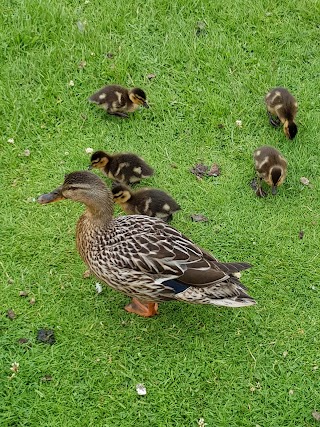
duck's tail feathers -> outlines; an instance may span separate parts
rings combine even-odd
[[[218,261],[213,262],[224,272],[228,274],[236,273],[241,271],[244,270],[251,268],[252,266],[251,264],[243,262],[234,262],[222,263]]]

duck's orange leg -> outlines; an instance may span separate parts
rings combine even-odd
[[[151,317],[157,314],[158,314],[158,304],[153,302],[146,302],[144,303],[140,301],[136,298],[132,298],[132,300],[129,304],[125,306],[125,310],[131,313],[134,313],[144,317]]]

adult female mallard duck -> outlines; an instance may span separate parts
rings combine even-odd
[[[157,314],[158,302],[176,300],[192,303],[234,307],[249,306],[255,304],[255,300],[247,294],[246,289],[235,275],[240,271],[251,267],[246,263],[222,263],[199,247],[179,232],[160,219],[141,215],[124,216],[113,219],[113,205],[112,194],[100,178],[88,171],[72,172],[65,177],[64,183],[56,189],[39,197],[38,202],[44,204],[66,199],[80,202],[86,204],[86,210],[78,221],[76,236],[77,248],[83,260],[97,277],[114,289],[132,297],[132,302],[124,308],[128,311],[146,317]]]
[[[149,108],[147,101],[145,92],[142,89],[138,88],[127,89],[127,88],[117,85],[109,85],[102,88],[96,92],[88,98],[89,102],[95,103],[100,107],[104,109],[107,113],[111,115],[115,115],[124,118],[128,118],[128,113],[133,112],[141,106]]]

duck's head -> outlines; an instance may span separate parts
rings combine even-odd
[[[110,157],[106,152],[102,151],[97,151],[92,154],[90,161],[91,164],[88,167],[89,171],[90,170],[94,168],[102,169],[106,166],[110,159]]]
[[[145,93],[142,89],[138,88],[133,88],[129,90],[129,94],[128,94],[130,99],[134,104],[141,105],[146,108],[149,108],[149,106],[147,102],[147,98]]]
[[[286,175],[286,171],[283,167],[276,165],[271,168],[267,179],[266,182],[271,186],[272,190],[272,194],[275,195],[277,194],[277,188],[282,184],[285,179]]]
[[[98,205],[100,203],[106,203],[106,199],[110,198],[110,192],[102,180],[98,176],[91,172],[85,171],[77,171],[66,175],[63,184],[49,193],[40,196],[37,201],[41,204],[46,204],[66,199],[70,199],[74,201],[82,202],[88,206]]]
[[[287,138],[291,140],[295,137],[298,131],[298,129],[296,124],[294,121],[290,121],[286,120],[284,124],[284,132]]]
[[[113,202],[116,203],[120,205],[126,203],[132,196],[130,189],[126,186],[122,184],[118,184],[118,183],[112,186]]]

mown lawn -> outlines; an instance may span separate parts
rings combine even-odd
[[[140,0],[116,1],[2,0],[0,7],[1,189],[0,387],[0,426],[186,427],[201,426],[201,417],[208,427],[251,427],[316,426],[311,412],[320,409],[320,374],[319,167],[320,88],[319,71],[319,0],[295,0],[290,2],[264,0],[170,1]],[[44,206],[34,203],[35,197],[58,186],[66,173],[88,167],[87,147],[115,152],[128,150],[142,155],[157,170],[153,178],[142,183],[169,191],[183,207],[171,224],[223,261],[248,261],[254,265],[241,279],[259,303],[253,308],[233,309],[172,303],[162,304],[157,318],[143,319],[122,310],[128,299],[106,287],[98,296],[94,278],[82,279],[85,268],[74,247],[74,228],[83,206],[68,202]],[[252,157],[253,149],[265,144],[277,146],[289,162],[288,178],[275,197],[256,198],[249,184],[254,175]],[[151,107],[123,120],[109,116],[86,101],[89,95],[108,82],[145,88]],[[275,130],[268,123],[262,98],[269,88],[279,85],[288,87],[299,101],[298,136],[294,141],[287,141],[281,129]],[[220,177],[197,180],[189,169],[198,163],[218,163],[222,172]],[[55,329],[55,345],[38,344],[36,337],[40,328]],[[195,212],[208,216],[209,222],[192,222],[189,216]],[[147,396],[137,396],[136,384],[145,384]],[[301,176],[310,179],[310,186],[300,184]],[[19,363],[18,373],[10,370],[14,362]],[[15,319],[8,319],[7,310],[14,310]],[[27,298],[19,296],[20,291],[28,292]],[[30,341],[19,345],[20,337]],[[242,127],[236,126],[236,120],[242,120]]]

